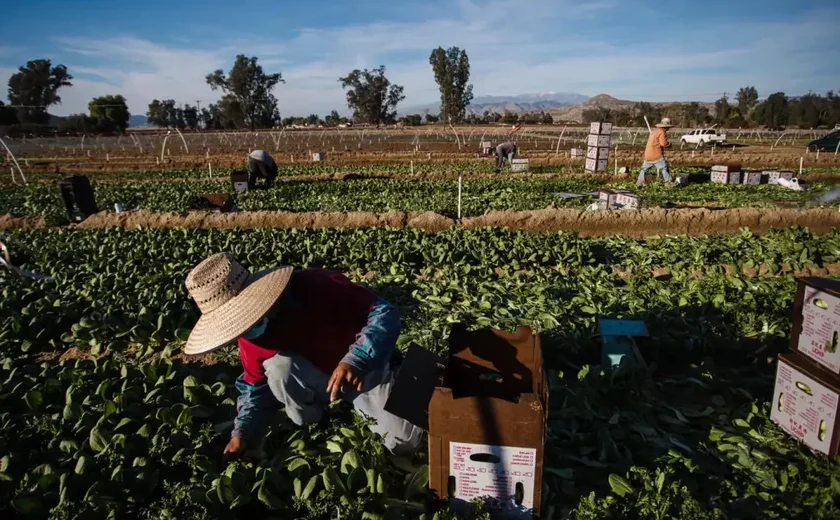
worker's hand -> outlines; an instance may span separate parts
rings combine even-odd
[[[364,383],[357,373],[357,369],[346,363],[341,361],[332,374],[327,387],[327,391],[330,395],[330,402],[335,401],[342,389],[342,385],[346,383],[349,387],[353,388],[357,391],[361,391]]]
[[[228,455],[237,456],[243,454],[245,450],[246,446],[246,441],[239,437],[232,437],[227,445],[224,450],[223,455]]]

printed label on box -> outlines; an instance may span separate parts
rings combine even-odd
[[[834,435],[835,417],[837,412],[838,394],[779,359],[771,412],[771,419],[783,429],[813,449],[828,456]]]
[[[595,170],[597,165],[597,161],[595,159],[591,159],[587,158],[585,164],[585,169],[590,171],[594,171]]]
[[[492,513],[502,513],[507,518],[531,519],[533,514],[534,482],[536,471],[536,450],[532,448],[524,448],[450,442],[450,476],[455,478],[454,492],[450,497],[454,509],[462,509],[476,498],[486,499],[485,507]],[[521,496],[521,502],[517,504],[517,495]]]
[[[593,147],[610,147],[611,136],[609,135],[588,135],[588,146]]]
[[[802,353],[835,372],[840,374],[840,353],[838,353],[838,334],[840,334],[840,298],[825,293],[816,288],[805,286],[802,314],[802,329],[799,337],[798,348]]]
[[[599,171],[603,171],[607,170],[608,166],[608,159],[599,159],[596,164],[596,170]]]

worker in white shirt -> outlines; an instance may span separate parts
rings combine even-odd
[[[278,169],[275,162],[268,152],[261,150],[255,150],[248,156],[248,163],[249,177],[248,186],[250,190],[256,188],[256,181],[259,177],[265,179],[265,187],[269,189],[278,175]]]

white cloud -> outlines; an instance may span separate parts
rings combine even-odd
[[[206,43],[165,45],[134,37],[108,38],[56,38],[60,51],[78,59],[63,61],[76,77],[73,87],[60,91],[64,103],[53,112],[60,114],[83,111],[92,96],[121,93],[127,98],[133,114],[143,114],[152,98],[172,98],[182,103],[211,102],[220,96],[206,85],[204,75],[218,68],[228,69],[236,54],[256,55],[269,71],[281,70],[286,82],[275,89],[283,115],[325,114],[333,108],[346,112],[344,92],[337,80],[351,69],[386,65],[390,81],[405,86],[406,106],[435,102],[439,97],[428,63],[428,53],[433,47],[457,45],[468,50],[472,67],[472,80],[477,95],[559,91],[593,94],[604,92],[620,97],[653,100],[691,99],[708,100],[751,83],[763,94],[779,90],[792,94],[838,88],[837,68],[825,69],[828,51],[814,51],[828,43],[836,46],[837,9],[813,12],[797,20],[782,22],[732,20],[718,24],[714,35],[700,24],[689,25],[677,39],[653,39],[595,30],[614,4],[610,2],[579,3],[568,0],[495,0],[479,4],[471,0],[457,0],[454,10],[440,11],[433,5],[414,23],[381,22],[334,28],[300,28],[289,39],[238,39],[217,41],[209,48]],[[14,68],[0,68],[0,81],[5,81]],[[521,13],[528,13],[528,24],[520,22]]]

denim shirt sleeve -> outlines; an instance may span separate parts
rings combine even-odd
[[[400,320],[398,308],[379,297],[370,309],[366,324],[359,334],[342,361],[363,372],[382,369],[388,363],[400,333]]]
[[[237,400],[237,415],[234,421],[234,428],[231,437],[240,437],[247,440],[251,440],[258,435],[266,421],[274,410],[276,404],[276,400],[266,381],[255,384],[251,384],[245,381],[243,373],[236,381],[235,385],[240,394]]]

